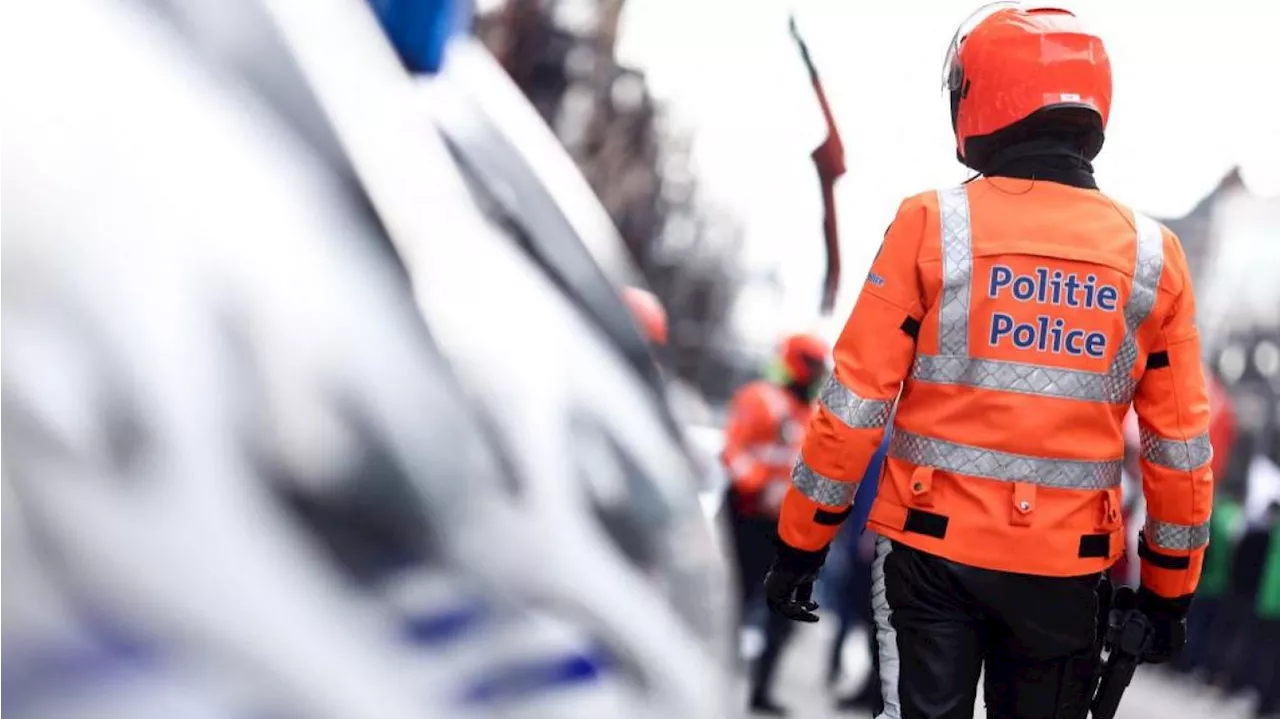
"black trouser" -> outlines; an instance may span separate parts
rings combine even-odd
[[[1214,684],[1231,691],[1237,691],[1246,685],[1243,671],[1248,665],[1248,651],[1254,632],[1254,599],[1233,593],[1224,598],[1211,629],[1209,639],[1209,668],[1211,679]]]
[[[1260,691],[1260,698],[1256,713],[1260,715],[1272,714],[1280,712],[1280,619],[1261,619],[1259,623],[1259,641],[1260,655],[1252,659],[1256,664],[1253,684]]]
[[[1183,651],[1171,663],[1173,668],[1179,671],[1188,672],[1210,667],[1209,657],[1211,632],[1222,603],[1219,597],[1202,597],[1197,596],[1190,609],[1187,625],[1187,642]]]
[[[845,638],[853,629],[862,624],[869,624],[870,620],[869,602],[871,582],[871,565],[860,557],[855,557],[850,559],[838,581],[839,586],[833,593],[848,602],[848,606],[837,608],[838,622],[837,631],[832,643],[831,652],[828,658],[828,682],[838,678],[842,669],[842,651]]]
[[[774,555],[773,539],[776,533],[777,519],[759,516],[745,516],[735,512],[734,529],[743,617],[748,616],[753,603],[763,599],[763,581]],[[750,679],[752,698],[768,697],[784,646],[794,630],[794,622],[771,611],[767,611],[764,629],[764,648],[752,666]]]
[[[1216,674],[1213,682],[1232,692],[1245,688],[1249,683],[1248,675],[1254,646],[1258,638],[1257,619],[1255,611],[1256,598],[1260,587],[1271,539],[1269,528],[1250,527],[1236,545],[1230,572],[1230,586],[1213,631],[1214,656],[1211,668]]]
[[[985,570],[961,565],[880,537],[873,572],[872,605],[877,631],[877,668],[881,679],[883,707],[876,714],[884,719],[952,719],[973,717],[979,675],[985,667],[984,695],[988,719],[1083,719],[1093,676],[1099,661],[1098,627],[1100,575],[1065,578],[1042,577]]]

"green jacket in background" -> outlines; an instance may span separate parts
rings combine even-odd
[[[1197,596],[1208,598],[1217,598],[1225,595],[1229,587],[1230,569],[1238,535],[1237,527],[1242,518],[1243,508],[1238,502],[1220,495],[1216,500],[1210,520],[1210,537],[1204,560],[1201,578],[1196,591]],[[1273,539],[1271,546],[1271,555],[1276,554],[1276,546]]]
[[[1256,612],[1260,618],[1270,620],[1280,620],[1280,523],[1272,523],[1268,553],[1257,597]]]

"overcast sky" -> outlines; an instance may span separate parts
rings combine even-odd
[[[646,71],[652,91],[693,134],[696,168],[706,187],[741,218],[747,229],[750,262],[760,267],[779,266],[787,289],[783,297],[749,296],[739,308],[742,328],[764,341],[782,328],[817,329],[833,335],[846,316],[886,226],[903,196],[965,180],[966,170],[956,162],[941,80],[943,58],[954,29],[979,3],[950,0],[869,3],[850,0],[628,0],[619,49],[621,59]],[[1254,191],[1280,195],[1280,108],[1274,88],[1280,64],[1280,40],[1258,0],[1219,0],[1212,3],[1147,0],[1078,0],[1065,3],[1103,37],[1112,58],[1115,90],[1107,142],[1096,164],[1101,187],[1122,201],[1159,217],[1184,215],[1233,165],[1240,165]],[[836,318],[821,322],[816,312],[822,257],[819,195],[808,152],[821,140],[823,126],[785,22],[793,9],[819,67],[844,140],[849,172],[837,188],[846,272]]]

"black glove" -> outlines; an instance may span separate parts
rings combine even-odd
[[[819,620],[814,612],[819,606],[811,599],[813,586],[827,554],[827,548],[817,551],[808,551],[792,548],[779,538],[775,538],[776,556],[764,580],[766,600],[770,610],[792,620],[811,623]]]
[[[1179,654],[1185,645],[1187,637],[1186,619],[1191,605],[1191,595],[1172,600],[1162,597],[1144,587],[1140,587],[1137,594],[1137,607],[1150,621],[1153,631],[1152,638],[1148,649],[1142,658],[1142,662],[1156,664],[1168,662]]]

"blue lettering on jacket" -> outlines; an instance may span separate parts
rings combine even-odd
[[[1113,285],[1099,282],[1097,275],[1087,274],[1082,280],[1077,273],[1049,267],[1038,267],[1030,274],[1019,274],[1005,264],[992,265],[987,284],[987,296],[994,300],[1006,295],[1019,303],[1031,303],[1048,308],[1057,307],[1114,312],[1118,309],[1119,289]],[[989,346],[996,347],[1005,342],[1019,350],[1032,350],[1101,359],[1106,356],[1108,340],[1106,333],[1067,326],[1065,318],[1049,314],[1039,314],[1031,322],[1018,322],[1012,315],[996,311],[991,317],[988,338]]]

